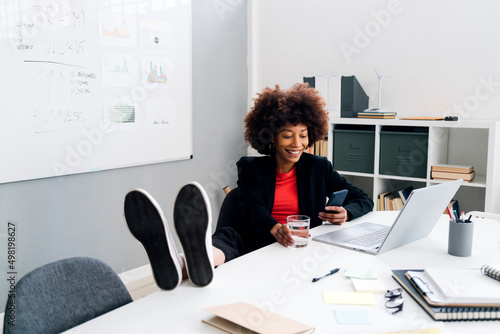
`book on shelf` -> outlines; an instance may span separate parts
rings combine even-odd
[[[464,173],[469,173],[473,171],[474,171],[474,166],[466,165],[462,165],[442,164],[436,164],[431,166],[431,171],[449,172]]]
[[[356,115],[359,118],[384,118],[393,119],[396,117],[397,113],[395,112],[390,112],[374,111],[370,111],[368,112],[357,112]]]
[[[392,192],[387,192],[381,193],[377,199],[377,211],[391,211],[393,210],[398,211],[402,209],[406,201],[410,194],[413,190],[414,187],[410,186],[405,188],[398,191]]]
[[[307,152],[316,155],[326,157],[328,156],[328,138],[324,138],[326,139],[320,140],[318,141],[308,148]]]
[[[431,170],[431,178],[434,179],[447,179],[451,180],[462,179],[465,181],[470,181],[474,179],[475,175],[475,171],[470,172],[468,173],[448,172],[441,171]]]
[[[389,194],[384,197],[384,207],[386,211],[393,211],[394,209],[393,203],[394,199],[395,198],[393,194]]]
[[[389,195],[392,193],[390,192],[383,192],[385,193],[381,193],[378,198],[378,203],[377,201],[378,208],[377,206],[378,211],[385,211],[385,196]]]
[[[398,197],[395,197],[393,200],[393,210],[400,211],[403,207],[403,203],[402,198]]]
[[[465,307],[443,306],[434,306],[429,304],[423,296],[411,282],[406,275],[409,270],[392,270],[392,276],[401,286],[434,320],[443,321],[462,321],[485,320],[500,320],[500,307]],[[418,271],[423,272],[423,270],[410,270],[412,271]]]
[[[414,190],[413,186],[410,186],[406,188],[398,191],[398,193],[404,205],[406,203],[407,199],[412,191]]]

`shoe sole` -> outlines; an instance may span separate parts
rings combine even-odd
[[[174,206],[174,226],[183,250],[189,279],[194,285],[202,287],[207,285],[213,280],[213,262],[211,238],[211,212],[210,203],[207,195],[203,188],[195,182],[191,182],[180,189],[176,198]]]
[[[146,192],[140,189],[136,189],[129,192],[125,197],[124,210],[124,215],[129,229],[132,234],[142,245],[146,252],[150,262],[155,280],[159,288],[165,290],[171,290],[178,286],[182,279],[181,267],[178,261],[175,246],[168,234],[168,227],[165,223],[164,216],[159,206],[153,198]]]

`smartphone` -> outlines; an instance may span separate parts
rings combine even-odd
[[[343,203],[348,191],[349,190],[345,189],[343,190],[337,191],[332,193],[329,198],[326,206],[341,206]]]

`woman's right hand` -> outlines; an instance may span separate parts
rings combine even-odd
[[[277,241],[277,242],[286,247],[291,246],[294,244],[294,240],[292,237],[291,233],[286,224],[281,224],[277,223],[271,230],[270,233],[274,236]]]

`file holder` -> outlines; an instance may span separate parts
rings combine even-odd
[[[465,222],[450,220],[449,223],[448,251],[450,255],[465,257],[471,256],[474,221]]]

